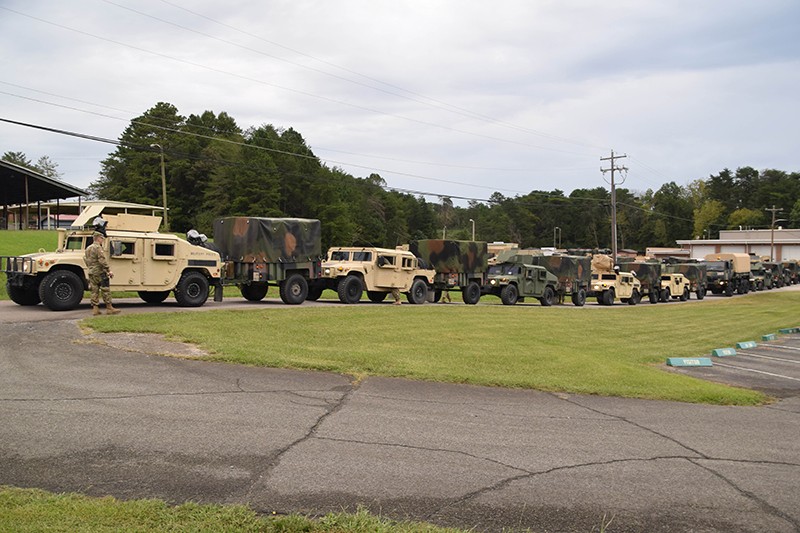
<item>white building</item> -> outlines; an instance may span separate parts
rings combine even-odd
[[[754,254],[760,257],[773,257],[777,262],[792,259],[800,259],[800,229],[786,229],[778,227],[773,230],[768,229],[752,230],[721,230],[719,240],[702,239],[694,240],[682,240],[676,241],[681,248],[688,251],[689,257],[702,260],[707,254],[718,253],[741,253]]]

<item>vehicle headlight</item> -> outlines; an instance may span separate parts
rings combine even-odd
[[[324,270],[324,274],[327,276],[331,274],[331,269],[329,268],[325,268]]]
[[[495,279],[491,279],[490,281],[490,285],[495,286],[493,285],[497,285],[497,280]]]

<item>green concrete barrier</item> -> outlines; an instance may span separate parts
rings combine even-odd
[[[710,358],[706,357],[701,357],[697,358],[668,358],[666,364],[673,367],[695,367],[699,366],[704,367],[708,367],[712,366],[712,362]]]
[[[736,354],[736,349],[732,348],[721,348],[712,350],[711,355],[716,357],[720,357],[735,356]]]

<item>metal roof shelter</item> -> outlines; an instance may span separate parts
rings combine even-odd
[[[1,227],[5,227],[9,218],[9,206],[19,206],[20,215],[18,219],[21,223],[29,218],[27,211],[31,204],[49,200],[71,198],[91,195],[88,191],[78,188],[56,179],[50,178],[30,169],[5,161],[0,160],[0,202],[3,206],[2,223]],[[24,207],[26,214],[21,215]]]

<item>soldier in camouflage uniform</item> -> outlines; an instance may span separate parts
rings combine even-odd
[[[97,315],[101,314],[99,308],[99,301],[101,293],[109,315],[121,312],[113,307],[109,284],[109,279],[113,276],[103,250],[102,246],[104,239],[103,233],[97,232],[93,232],[93,244],[88,247],[85,252],[85,262],[89,271],[88,278],[90,283],[91,297],[91,303],[93,311],[93,315]]]

